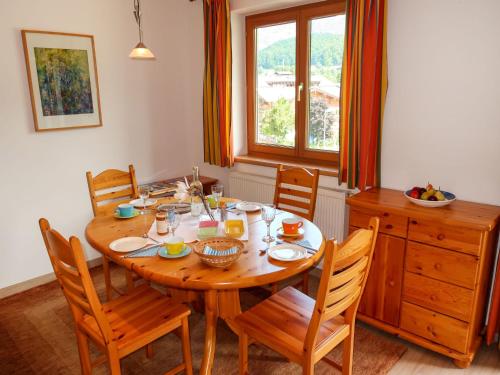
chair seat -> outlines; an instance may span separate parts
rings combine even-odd
[[[315,300],[294,288],[289,286],[238,316],[235,320],[239,326],[243,328],[250,337],[255,337],[253,333],[257,333],[260,342],[290,358],[294,358],[299,363],[303,355],[305,341],[308,328],[315,304]],[[338,335],[342,337],[348,336],[349,328],[341,315],[335,318],[323,323],[319,330],[316,347],[320,347],[325,339]]]
[[[134,289],[132,293],[103,304],[103,310],[115,337],[121,358],[143,346],[145,342],[151,342],[171,331],[177,327],[181,326],[181,320],[189,315],[190,311],[187,306],[174,302],[169,298],[147,285],[143,285]],[[93,316],[85,315],[81,321],[80,326],[85,332],[104,347],[104,343],[97,322]]]

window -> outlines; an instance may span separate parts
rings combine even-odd
[[[329,1],[246,17],[247,87],[247,104],[248,150],[250,155],[298,160],[306,162],[326,162],[330,164],[338,161],[339,139],[339,112],[340,80],[344,40],[345,18],[345,1]]]

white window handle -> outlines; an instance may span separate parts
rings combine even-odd
[[[298,85],[297,100],[299,103],[301,100],[301,96],[303,89],[303,84],[302,82]]]

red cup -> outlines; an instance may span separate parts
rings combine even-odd
[[[300,220],[296,218],[287,218],[282,221],[282,225],[284,234],[289,235],[293,235],[298,234],[299,228],[303,227],[303,222]]]

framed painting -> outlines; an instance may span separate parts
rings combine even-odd
[[[34,122],[36,131],[44,131],[102,126],[98,79],[93,36],[87,35],[30,30],[21,30],[28,78]]]

